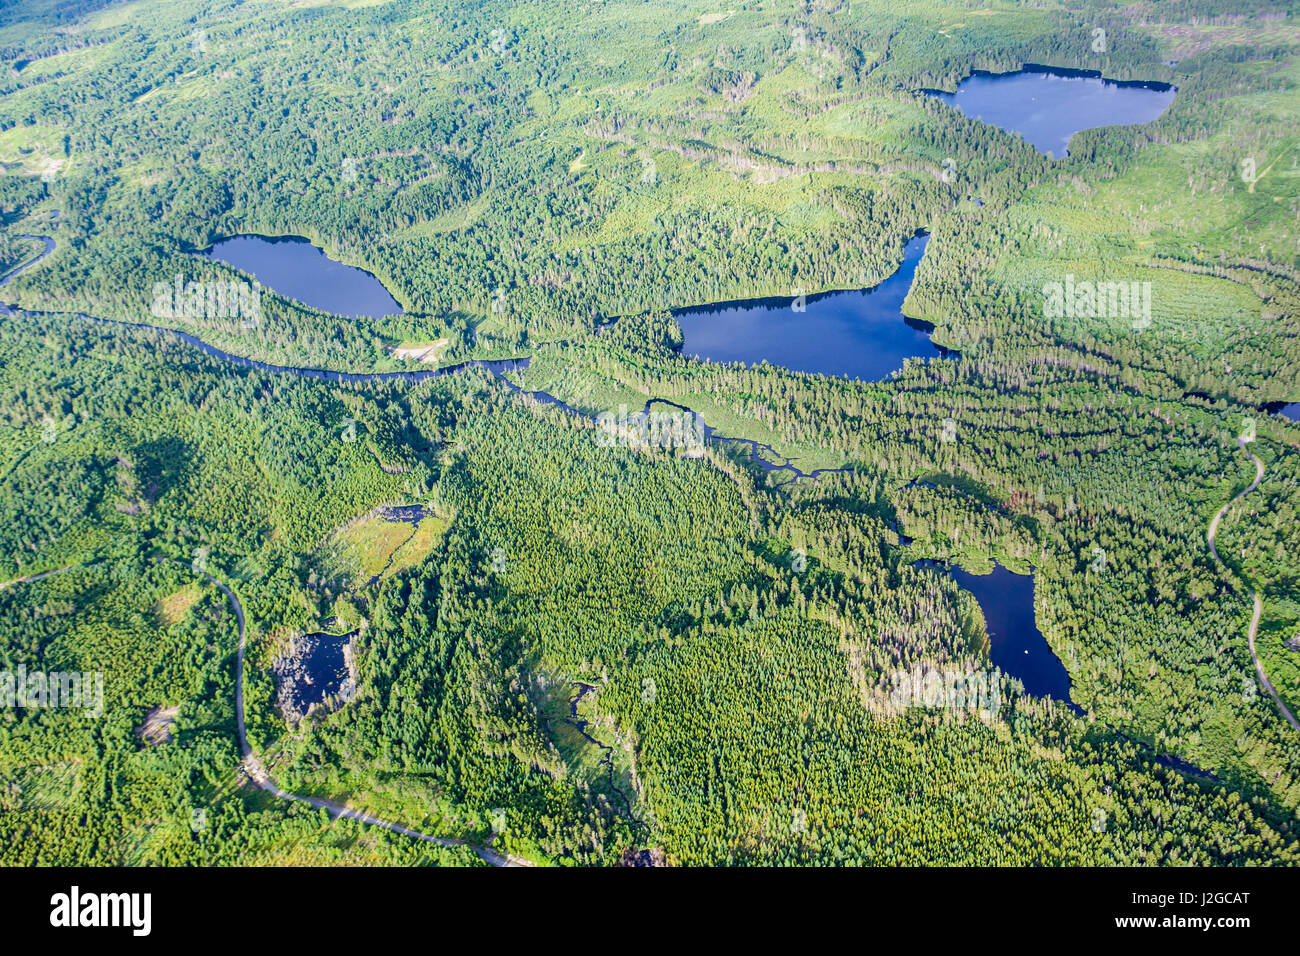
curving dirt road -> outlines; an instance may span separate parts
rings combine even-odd
[[[225,583],[206,571],[201,571],[202,575],[224,593],[235,614],[238,626],[239,642],[236,663],[236,713],[239,742],[244,759],[243,765],[250,779],[260,788],[282,799],[303,803],[326,811],[334,818],[344,817],[444,847],[467,846],[486,862],[494,866],[532,866],[531,861],[499,853],[489,848],[470,844],[465,841],[426,834],[373,816],[324,798],[302,796],[282,790],[268,774],[247,742],[243,689],[243,678],[245,655],[245,619],[242,606],[234,592]]]
[[[245,616],[238,598],[227,585],[206,571],[201,571],[204,577],[223,591],[234,612],[238,623],[239,641],[236,668],[236,712],[239,741],[244,758],[244,767],[250,779],[260,788],[282,799],[303,803],[326,811],[335,818],[345,817],[410,837],[446,847],[467,846],[486,862],[494,866],[533,866],[532,861],[503,854],[489,848],[470,844],[466,841],[426,834],[370,815],[330,800],[293,794],[282,790],[268,774],[247,741],[243,690],[243,678],[245,654]],[[25,235],[20,238],[44,241],[45,249],[33,258],[21,264],[0,278],[0,286],[6,285],[18,275],[40,262],[55,250],[55,239],[45,236]],[[36,580],[72,569],[71,566],[1,583],[0,590],[12,585]],[[0,312],[7,310],[0,306]]]
[[[1257,591],[1252,594],[1254,607],[1248,633],[1248,645],[1259,682],[1275,703],[1283,716],[1299,734],[1300,723],[1284,704],[1266,674],[1257,652],[1256,641],[1263,608],[1262,601]],[[1216,539],[1219,524],[1233,504],[1257,488],[1261,482],[1264,474],[1264,466],[1261,460],[1249,452],[1246,441],[1239,437],[1236,442],[1256,466],[1256,477],[1251,484],[1222,507],[1213,518],[1208,528],[1207,537],[1212,556],[1218,564],[1225,564],[1217,552]]]
[[[231,588],[207,571],[200,571],[201,575],[223,592],[234,611],[238,627],[239,641],[236,663],[236,712],[238,736],[243,758],[243,766],[250,779],[260,788],[282,799],[303,803],[326,811],[335,819],[344,817],[444,847],[466,846],[488,864],[500,867],[533,866],[532,861],[508,855],[458,839],[429,835],[370,815],[336,802],[321,798],[303,796],[283,791],[268,774],[247,742],[243,690],[243,678],[245,654],[245,617],[241,604]],[[32,582],[79,567],[89,567],[93,565],[70,565],[65,567],[1,583],[0,589],[21,583]]]
[[[43,579],[53,575],[62,573],[72,569],[75,565],[70,565],[62,568],[55,569],[36,574],[7,581],[0,584],[0,591],[14,585],[31,582]]]

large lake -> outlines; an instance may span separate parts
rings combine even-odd
[[[684,334],[683,353],[702,359],[753,364],[764,361],[796,371],[856,377],[864,381],[880,380],[901,367],[906,357],[939,356],[942,350],[931,342],[929,327],[906,322],[900,311],[929,238],[923,234],[907,242],[901,267],[871,290],[826,293],[806,298],[806,311],[795,312],[793,298],[774,298],[738,301],[681,310],[675,314]]]
[[[302,237],[270,237],[247,235],[219,240],[206,254],[255,277],[263,284],[280,295],[321,311],[349,317],[378,317],[403,313],[400,305],[377,278],[364,270],[331,259],[321,250]]]
[[[993,74],[978,71],[958,85],[957,92],[926,91],[971,117],[1021,135],[1039,151],[1056,159],[1067,155],[1069,139],[1077,132],[1097,127],[1148,123],[1159,117],[1173,101],[1176,90],[1167,84],[1111,81],[1096,73],[1032,66],[1013,73]]]

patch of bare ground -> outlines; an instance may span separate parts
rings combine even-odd
[[[179,706],[165,707],[161,705],[150,711],[146,718],[144,724],[136,728],[136,734],[152,746],[159,746],[172,740],[172,729],[179,711]]]
[[[873,176],[883,171],[881,166],[852,162],[822,161],[814,163],[780,165],[757,158],[743,146],[731,143],[718,145],[703,142],[696,146],[689,146],[661,138],[649,137],[641,144],[629,133],[599,129],[590,125],[586,133],[593,138],[626,145],[672,152],[686,159],[698,162],[713,162],[735,179],[751,178],[756,184],[767,185],[786,178],[802,176],[812,172]],[[923,164],[910,165],[896,164],[890,169],[912,168],[940,175]]]
[[[1168,54],[1175,59],[1185,59],[1215,48],[1235,46],[1260,46],[1292,44],[1300,41],[1300,27],[1282,13],[1257,15],[1249,17],[1229,16],[1193,18],[1189,23],[1164,23],[1152,12],[1154,16],[1140,18],[1139,23],[1168,44]]]
[[[636,850],[625,850],[617,866],[622,867],[667,867],[666,856],[663,849],[656,847]]]
[[[441,352],[450,344],[449,339],[444,337],[431,342],[403,344],[393,347],[392,352],[393,356],[398,359],[410,359],[425,363],[435,363],[439,360]]]

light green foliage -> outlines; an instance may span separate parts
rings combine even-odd
[[[1295,29],[1266,2],[1152,4],[888,3],[488,2],[26,4],[0,22],[0,268],[38,251],[22,234],[54,235],[59,249],[2,291],[31,311],[0,326],[0,668],[102,671],[105,711],[0,709],[0,858],[6,863],[479,863],[469,849],[446,850],[274,799],[242,776],[234,713],[235,617],[202,568],[234,589],[249,619],[245,697],[250,743],[286,790],[347,802],[409,827],[563,865],[611,864],[651,846],[675,864],[1296,864],[1300,741],[1263,693],[1247,694],[1249,593],[1263,594],[1260,656],[1285,700],[1300,706],[1299,524],[1300,430],[1257,406],[1299,397]],[[230,353],[287,364],[359,370],[396,368],[392,345],[448,339],[439,361],[529,354],[514,384],[556,395],[583,415],[539,404],[476,368],[425,382],[339,384],[241,368],[144,329],[153,282],[232,274],[190,254],[223,234],[298,234],[381,278],[407,314],[349,321],[266,295],[261,326],[173,321]],[[906,304],[958,357],[912,362],[880,383],[686,360],[670,308],[747,296],[872,285],[896,269],[905,241],[923,227],[932,237]],[[1082,717],[999,677],[1004,704],[995,717],[880,705],[893,673],[915,667],[988,669],[986,624],[974,600],[920,557],[1035,572],[1037,623],[1069,672]],[[1079,133],[1060,162],[919,92],[1031,61],[1177,83],[1175,105],[1155,123]],[[853,467],[813,482],[764,473],[738,446],[713,442],[700,458],[606,446],[584,416],[658,398],[693,408],[726,435],[760,441],[807,467]],[[278,711],[273,666],[289,640],[334,618],[356,630],[356,696],[292,729]],[[1152,324],[1046,319],[1041,288],[1065,275],[1152,282]],[[1254,477],[1234,438],[1255,417],[1265,481],[1223,518],[1216,565],[1204,542],[1209,518]],[[405,544],[367,516],[395,502],[428,507],[426,536]],[[136,731],[157,708],[177,708],[171,742],[147,742]],[[1214,772],[1207,781],[1158,762],[1167,753]],[[1089,46],[1098,25],[1110,38],[1104,57]]]

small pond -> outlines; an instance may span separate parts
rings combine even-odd
[[[956,566],[945,568],[959,585],[973,594],[983,611],[990,640],[991,662],[1005,673],[1020,680],[1028,694],[1039,697],[1051,697],[1068,705],[1078,713],[1070,697],[1071,682],[1066,668],[1053,651],[1036,624],[1034,605],[1034,575],[1018,575],[995,563],[992,574],[976,575]],[[925,560],[922,565],[944,569],[941,565]]]
[[[281,707],[287,719],[294,721],[307,714],[315,707],[327,706],[333,701],[345,701],[353,695],[354,687],[349,671],[345,650],[358,632],[353,631],[342,634],[323,632],[310,633],[295,639],[290,653],[276,662],[275,666]]]

